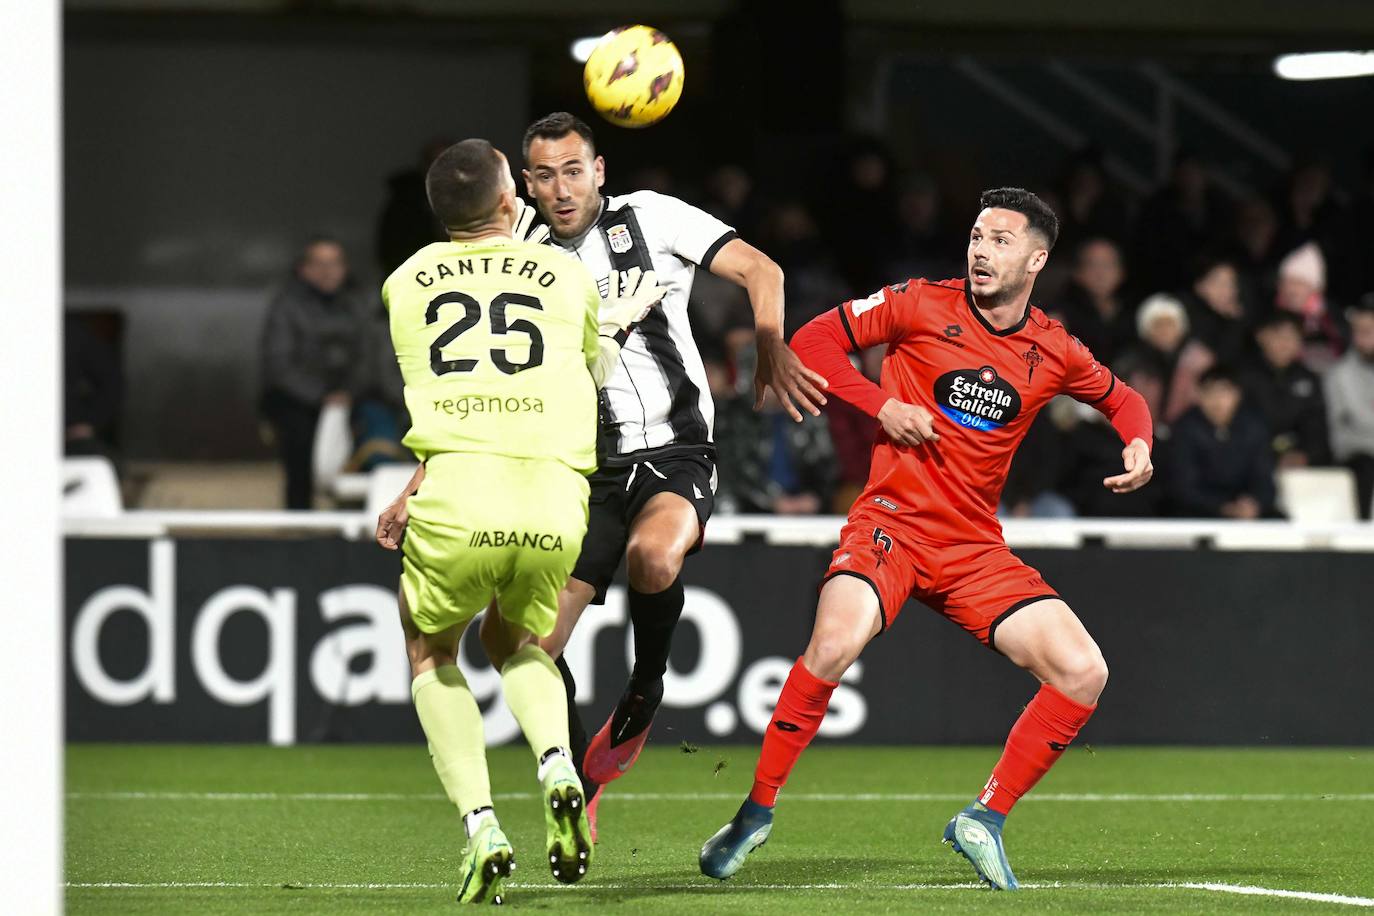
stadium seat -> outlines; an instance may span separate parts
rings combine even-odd
[[[337,475],[330,486],[330,494],[336,503],[343,505],[361,506],[369,497],[371,484],[371,474],[362,472],[350,472]]]
[[[378,467],[370,472],[365,507],[366,514],[375,519],[396,497],[406,485],[415,471],[414,464],[386,464]]]
[[[108,518],[123,514],[123,504],[118,480],[112,463],[104,457],[75,457],[63,459],[62,471],[62,514],[68,517],[91,518]]]
[[[1293,468],[1277,471],[1278,502],[1280,507],[1292,521],[1318,523],[1354,521],[1357,517],[1357,498],[1354,474],[1347,468]]]

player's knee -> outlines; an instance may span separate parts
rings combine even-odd
[[[823,680],[837,681],[857,658],[862,649],[862,644],[854,641],[848,634],[831,630],[825,630],[814,633],[803,657],[803,663],[811,674]]]
[[[630,587],[643,594],[656,594],[670,587],[677,578],[681,569],[681,559],[670,549],[649,541],[632,541],[627,551],[627,568]]]
[[[1094,703],[1105,688],[1109,673],[1107,665],[1099,649],[1094,645],[1065,658],[1061,663],[1061,691],[1074,699],[1084,703]]]

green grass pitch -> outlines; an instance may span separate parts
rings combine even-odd
[[[703,841],[731,816],[750,784],[754,747],[676,749],[661,741],[602,799],[600,840],[590,876],[570,889],[555,884],[542,864],[542,826],[531,754],[519,747],[490,752],[497,812],[516,849],[518,868],[506,894],[509,909],[601,913],[817,913],[1006,910],[1025,912],[1348,912],[1374,901],[1374,749],[1073,749],[1011,817],[1006,836],[1010,860],[1027,890],[1005,895],[972,886],[972,870],[938,840],[946,819],[974,794],[999,752],[994,748],[813,748],[804,756],[784,794],[772,838],[731,882],[717,883],[699,875],[696,856]],[[453,910],[455,864],[463,842],[459,819],[443,799],[424,748],[391,746],[252,747],[76,745],[66,752],[66,902],[71,913],[435,913]],[[1179,887],[1182,883],[1265,889],[1263,893]],[[1274,896],[1275,890],[1339,896],[1332,899]]]

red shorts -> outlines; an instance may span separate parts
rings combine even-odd
[[[841,532],[841,540],[825,576],[825,581],[839,575],[851,575],[870,583],[879,598],[883,630],[894,621],[908,597],[914,598],[952,621],[992,648],[996,626],[1017,610],[1038,600],[1059,597],[1038,572],[1018,559],[1004,543],[986,542],[937,547],[908,540],[884,526],[882,519],[859,517],[850,519]]]

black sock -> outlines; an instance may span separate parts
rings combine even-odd
[[[567,710],[570,750],[579,779],[582,783],[585,795],[589,799],[595,793],[596,785],[587,778],[583,769],[583,762],[589,744],[589,740],[575,702],[576,694],[576,683],[565,659],[561,654],[555,661],[564,683],[567,700]]]
[[[684,587],[679,576],[666,590],[652,594],[642,593],[631,587],[628,592],[628,608],[633,627],[635,661],[630,680],[630,689],[638,694],[654,688],[666,672],[670,651],[672,634],[682,613],[684,604]]]

